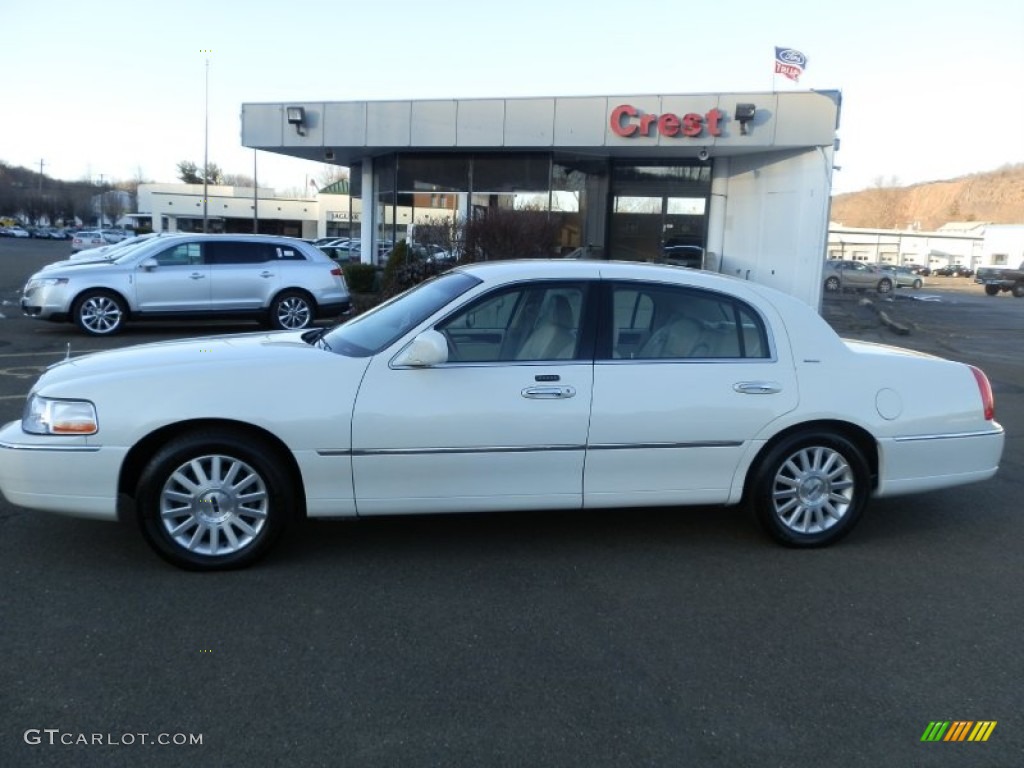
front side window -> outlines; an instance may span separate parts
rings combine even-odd
[[[195,266],[203,263],[202,251],[200,243],[184,243],[164,249],[153,256],[160,266]]]
[[[613,359],[659,360],[666,359],[740,359],[768,357],[767,332],[759,314],[743,302],[726,295],[704,290],[654,284],[634,283],[620,283],[612,286],[612,323],[609,356]]]
[[[581,321],[584,306],[585,288],[581,283],[538,282],[502,289],[486,296],[442,322],[437,328],[449,342],[449,362],[465,363],[564,360],[574,360],[580,351]]]

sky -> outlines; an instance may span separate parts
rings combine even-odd
[[[833,192],[850,192],[884,183],[903,185],[951,178],[1024,161],[1024,3],[1019,0],[862,0],[855,2],[728,0],[692,3],[681,0],[517,0],[510,2],[395,0],[275,0],[178,0],[166,3],[5,0],[0,47],[0,161],[66,180],[176,182],[178,161],[203,162],[207,116],[209,160],[227,173],[252,176],[255,163],[260,186],[297,190],[324,173],[321,164],[245,149],[239,137],[242,102],[327,101],[764,92],[816,89],[843,92]],[[807,68],[797,84],[774,74],[774,46],[793,47],[808,56]]]

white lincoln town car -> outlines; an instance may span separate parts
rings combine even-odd
[[[134,519],[159,555],[185,569],[210,570],[246,566],[264,555],[288,525],[301,518],[490,511],[750,504],[768,534],[788,546],[831,544],[852,530],[870,497],[914,493],[985,480],[996,474],[1004,443],[987,377],[975,367],[897,348],[842,340],[810,307],[762,285],[684,268],[603,261],[530,261],[461,265],[335,328],[233,335],[149,344],[72,358],[50,367],[31,389],[22,418],[0,429],[0,488],[10,502],[24,507],[106,520]]]

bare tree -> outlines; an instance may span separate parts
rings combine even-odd
[[[462,230],[463,253],[462,258],[467,261],[541,257],[551,256],[558,244],[561,227],[560,219],[537,207],[526,207],[518,209],[492,207],[480,212],[464,223]]]
[[[321,164],[321,168],[315,177],[318,188],[322,189],[342,180],[348,180],[350,177],[349,169],[342,166],[326,164]]]

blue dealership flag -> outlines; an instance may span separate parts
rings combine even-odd
[[[801,52],[791,48],[779,47],[775,46],[775,73],[784,75],[795,82],[803,72],[807,64],[807,57]]]

